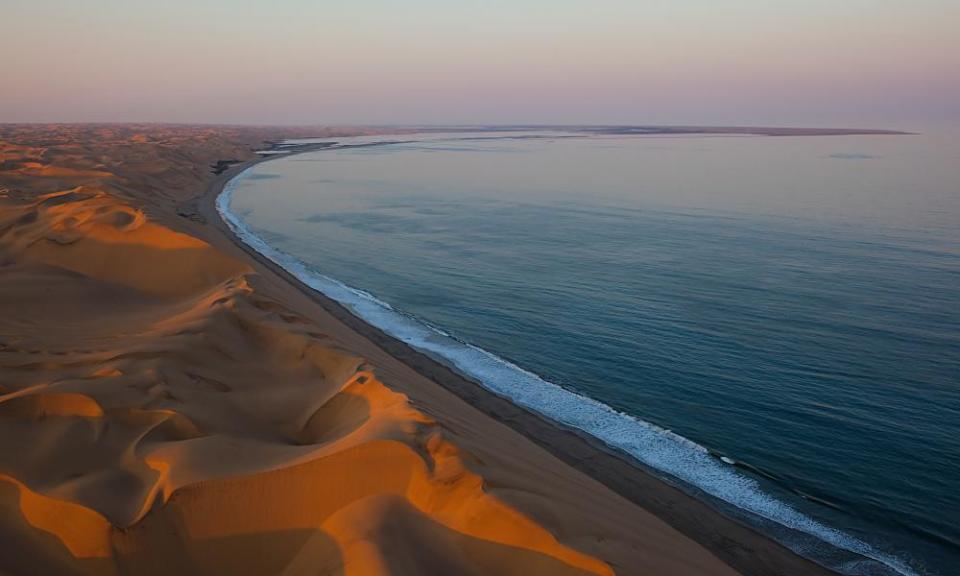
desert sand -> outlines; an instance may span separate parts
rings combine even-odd
[[[823,570],[569,431],[559,429],[488,393],[361,322],[241,246],[217,219],[212,202],[219,188],[243,163],[218,176],[212,168],[221,160],[252,161],[265,139],[326,134],[322,130],[179,126],[0,126],[0,574],[432,575],[451,574],[814,574]]]

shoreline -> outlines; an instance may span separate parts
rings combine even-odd
[[[704,547],[728,565],[745,574],[837,574],[812,560],[799,555],[760,530],[719,510],[723,502],[711,502],[712,497],[691,495],[689,487],[679,487],[635,459],[587,433],[551,420],[496,394],[434,359],[389,335],[350,312],[345,306],[308,286],[300,279],[247,244],[233,232],[217,211],[216,201],[226,185],[245,170],[262,162],[329,148],[327,143],[296,146],[230,166],[216,177],[196,203],[196,213],[226,240],[280,280],[290,285],[352,331],[398,361],[493,419],[516,431],[560,460],[590,477],[657,517]],[[853,557],[861,557],[853,552],[843,551]]]

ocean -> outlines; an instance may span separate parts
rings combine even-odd
[[[613,135],[549,132],[502,132],[339,139],[337,147],[258,163],[233,180],[218,201],[220,211],[245,241],[357,314],[503,396],[631,454],[645,467],[753,524],[802,554],[846,574],[960,574],[960,133],[818,137]]]

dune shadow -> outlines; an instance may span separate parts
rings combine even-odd
[[[359,395],[343,391],[335,395],[314,412],[305,425],[298,439],[301,444],[319,444],[330,443],[346,436],[363,426],[369,419],[371,415],[371,408],[368,400]]]

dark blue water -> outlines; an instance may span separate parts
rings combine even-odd
[[[880,573],[884,565],[902,573],[960,573],[960,146],[950,136],[824,138],[603,138],[532,140],[455,140],[316,152],[259,165],[235,185],[229,207],[282,261],[367,318],[506,394],[630,451],[646,462],[735,505],[879,560],[881,564],[841,566],[850,573]],[[601,402],[631,419],[572,395],[555,396],[547,382]]]

